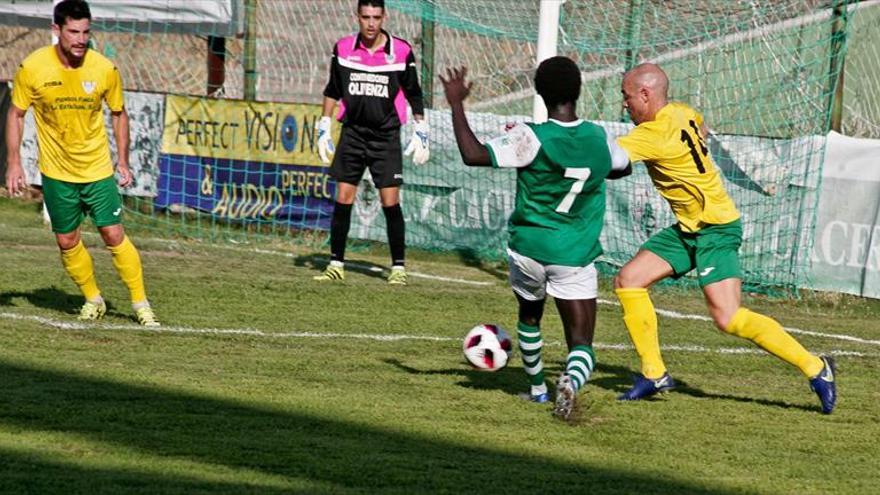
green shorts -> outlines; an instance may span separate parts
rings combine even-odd
[[[57,180],[42,175],[42,179],[44,200],[51,220],[53,232],[63,234],[76,230],[82,222],[86,214],[91,216],[96,226],[102,227],[121,223],[122,206],[121,197],[118,191],[115,178],[111,176],[94,182],[82,183],[75,183]]]
[[[677,224],[660,231],[643,244],[642,248],[657,255],[669,263],[673,270],[676,279],[696,268],[700,287],[729,278],[742,278],[738,256],[738,251],[742,241],[742,227],[740,219],[726,224],[708,226],[695,233],[683,232]]]

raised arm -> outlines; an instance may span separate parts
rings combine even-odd
[[[464,82],[467,71],[466,67],[448,69],[446,79],[441,74],[440,79],[444,87],[444,91],[451,110],[454,133],[463,162],[470,166],[491,166],[491,159],[487,148],[479,142],[469,125],[463,107],[463,102],[469,94],[472,84]]]

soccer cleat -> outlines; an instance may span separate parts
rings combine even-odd
[[[317,276],[313,276],[313,280],[318,281],[342,281],[345,279],[344,268],[340,266],[328,265],[322,274]]]
[[[390,273],[387,280],[388,284],[395,285],[407,285],[407,275],[405,269],[401,268],[393,268]]]
[[[835,406],[837,396],[836,391],[835,374],[836,368],[833,358],[826,356],[822,356],[821,358],[825,365],[818,375],[810,379],[810,387],[816,393],[820,400],[823,414],[831,414]]]
[[[563,420],[568,420],[573,412],[576,402],[576,392],[570,376],[566,373],[563,373],[557,382],[556,399],[553,414],[557,417]]]
[[[618,400],[629,401],[642,399],[674,389],[677,385],[668,372],[657,379],[651,379],[647,378],[643,375],[639,374],[635,376],[634,385],[626,392],[617,397]]]
[[[150,306],[144,306],[134,310],[139,324],[143,326],[150,327],[159,327],[160,324]]]
[[[521,399],[537,403],[547,403],[550,399],[549,393],[532,394],[528,392],[517,394]]]
[[[93,321],[101,319],[106,314],[106,303],[103,301],[97,304],[87,300],[80,310],[80,313],[77,319],[85,321]]]

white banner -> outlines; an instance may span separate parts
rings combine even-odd
[[[105,31],[108,26],[125,25],[125,32],[155,32],[158,24],[163,33],[181,33],[231,37],[244,32],[244,9],[243,0],[204,0],[190,1],[146,0],[89,0],[94,25]],[[48,29],[52,23],[53,1],[20,0],[12,2],[0,2],[0,24]]]
[[[821,193],[818,208],[814,246],[811,254],[812,268],[811,285],[814,289],[846,293],[875,298],[880,298],[880,187],[880,140],[850,138],[833,132],[828,135],[827,149]]]

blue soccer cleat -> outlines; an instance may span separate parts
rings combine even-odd
[[[821,358],[824,364],[823,368],[819,374],[810,379],[810,387],[816,393],[820,400],[823,414],[831,414],[835,406],[837,396],[836,392],[835,373],[836,369],[834,361],[831,357],[823,356]]]
[[[550,400],[550,396],[548,392],[537,394],[533,394],[526,392],[517,395],[524,400],[536,403],[545,403]]]
[[[650,397],[654,395],[674,389],[677,385],[668,372],[657,379],[651,379],[647,378],[643,375],[639,374],[635,376],[634,385],[626,392],[617,397],[618,400],[629,401],[638,400]]]
[[[544,393],[532,395],[530,394],[529,400],[532,402],[539,403],[544,403],[549,401],[550,399],[549,393]]]

